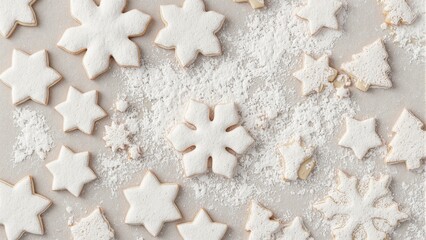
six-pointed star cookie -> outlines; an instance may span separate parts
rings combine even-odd
[[[64,118],[63,126],[63,130],[66,132],[78,129],[83,132],[87,134],[91,134],[93,130],[95,122],[107,116],[107,114],[97,103],[97,91],[93,90],[85,93],[82,93],[73,87],[70,87],[68,93],[66,101],[59,104],[55,108]]]
[[[66,51],[74,54],[78,54],[86,50],[83,60],[83,64],[90,79],[93,79],[105,72],[109,65],[111,55],[119,66],[134,67],[140,66],[140,52],[138,46],[128,38],[143,35],[146,30],[151,18],[149,15],[145,14],[138,10],[133,10],[123,13],[122,12],[126,4],[126,0],[101,0],[98,7],[94,0],[71,0],[71,15],[82,25],[67,29],[58,43],[58,46]]]
[[[133,225],[144,225],[148,232],[153,236],[157,236],[161,230],[165,222],[169,222],[177,220],[181,218],[181,214],[174,202],[177,196],[179,189],[179,185],[170,183],[162,184],[152,172],[148,171],[141,182],[140,186],[129,188],[124,190],[124,194],[130,206],[125,219],[125,223]]]
[[[87,152],[74,153],[68,148],[62,145],[58,159],[54,161],[47,164],[46,166],[53,176],[52,190],[62,190],[66,189],[75,196],[77,197],[79,196],[84,185],[89,182],[97,178],[96,176],[89,166],[89,153]]]
[[[355,154],[358,159],[362,159],[368,151],[369,149],[377,147],[382,145],[382,141],[376,132],[376,122],[374,118],[370,118],[363,121],[359,121],[350,117],[346,117],[346,131],[340,140],[338,144],[345,147],[351,148]]]
[[[218,240],[222,239],[227,229],[227,225],[221,223],[213,222],[206,211],[203,209],[201,209],[194,218],[193,222],[189,223],[178,224],[177,227],[180,234],[184,240],[201,240],[199,239],[208,240]]]
[[[26,232],[34,234],[43,235],[44,231],[43,224],[40,215],[47,210],[47,208],[51,205],[51,201],[44,197],[35,193],[32,177],[28,176],[22,179],[13,186],[10,184],[1,180],[0,181],[0,224],[4,225],[7,239],[13,240],[18,239]]]
[[[292,181],[297,180],[302,165],[303,163],[306,169],[301,169],[306,171],[306,177],[311,172],[316,162],[312,160],[312,156],[314,148],[309,147],[305,147],[303,143],[300,138],[299,138],[282,145],[278,146],[278,150],[283,159],[284,173],[284,179]],[[310,162],[310,165],[304,164],[304,163]]]
[[[323,27],[327,27],[333,29],[338,29],[338,23],[336,17],[337,11],[341,8],[342,4],[339,0],[308,0],[308,3],[299,11],[295,14],[298,16],[309,21],[309,28],[311,35],[315,34]]]
[[[175,53],[178,60],[182,66],[187,66],[194,62],[199,52],[200,53],[207,56],[216,56],[221,54],[221,47],[218,38],[214,35],[222,27],[225,17],[222,15],[213,11],[205,12],[205,7],[202,0],[185,0],[182,8],[180,8],[175,5],[162,5],[160,9],[162,18],[166,26],[166,27],[159,32],[154,42],[159,46],[166,49],[171,49],[175,48]]]
[[[71,226],[70,229],[74,240],[114,240],[114,231],[111,227],[103,212],[103,210],[98,206],[90,215],[82,219],[77,223]]]
[[[333,81],[337,75],[337,71],[329,66],[328,60],[328,56],[324,55],[316,60],[310,56],[304,53],[304,67],[298,71],[292,74],[295,78],[302,82],[302,93],[304,96],[308,95],[313,92],[321,92],[328,83]]]
[[[12,66],[6,70],[0,75],[0,79],[3,83],[12,88],[12,102],[17,105],[31,99],[38,103],[46,105],[48,102],[49,88],[61,80],[62,77],[59,73],[49,66],[48,55],[46,50],[42,50],[30,55],[22,51],[14,49],[12,59]]]
[[[24,26],[36,26],[37,22],[35,14],[32,8],[32,4],[37,0],[0,0],[0,34],[6,38],[10,37],[14,30],[18,24]]]

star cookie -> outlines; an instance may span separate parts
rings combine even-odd
[[[200,53],[206,56],[217,56],[222,54],[221,48],[219,40],[215,35],[221,28],[226,17],[213,11],[205,12],[205,6],[202,0],[185,0],[181,9],[175,5],[162,5],[160,8],[162,20],[166,26],[158,34],[154,42],[159,46],[166,49],[175,49],[176,56],[180,64],[185,67],[194,62],[198,55]]]
[[[71,226],[70,229],[74,240],[114,240],[114,230],[112,229],[101,208],[97,207],[90,215],[82,219],[76,224]]]
[[[10,37],[18,24],[24,26],[36,26],[37,22],[35,14],[33,10],[32,5],[36,0],[0,0],[0,34],[6,38]]]
[[[407,0],[381,0],[381,1],[384,6],[383,11],[385,15],[385,22],[388,24],[392,25],[409,24],[413,23],[416,18],[416,15],[412,10],[406,1]]]
[[[208,240],[221,240],[225,234],[227,229],[227,225],[221,223],[213,222],[206,211],[203,209],[201,209],[194,218],[193,222],[187,223],[177,224],[177,228],[180,234],[184,240],[201,240],[199,239]]]
[[[264,1],[265,0],[234,0],[234,2],[241,3],[243,3],[248,2],[251,6],[254,9],[263,8],[265,6]]]
[[[252,201],[250,209],[250,213],[249,218],[246,224],[245,229],[250,232],[248,240],[260,240],[271,239],[272,235],[278,231],[280,227],[280,223],[278,221],[271,219],[273,217],[273,213],[269,210],[259,205],[256,201]]]
[[[68,190],[72,194],[77,197],[79,196],[85,184],[91,182],[97,178],[94,172],[89,166],[89,153],[87,152],[74,153],[68,148],[62,145],[58,159],[54,161],[47,164],[46,166],[53,176],[54,177],[52,186],[52,190]]]
[[[281,240],[308,240],[310,235],[311,234],[307,231],[305,226],[304,226],[302,218],[298,217],[296,217],[292,222],[284,226],[283,234],[280,239]]]
[[[285,144],[278,146],[278,150],[283,159],[284,173],[284,179],[292,181],[297,180],[297,178],[306,179],[312,170],[315,165],[315,161],[312,158],[313,153],[314,149],[309,147],[305,147],[303,143],[300,138],[299,139],[291,141]]]
[[[338,23],[336,17],[337,11],[342,7],[342,3],[338,0],[308,0],[308,3],[300,10],[295,14],[301,18],[308,20],[310,33],[312,35],[316,34],[321,28],[325,27],[333,29],[338,29]]]
[[[62,76],[55,70],[49,66],[48,55],[46,50],[42,50],[30,55],[22,51],[14,49],[12,57],[12,66],[3,72],[0,76],[1,81],[12,89],[12,103],[18,105],[30,99],[41,104],[48,105],[49,88],[61,80]]]
[[[91,134],[93,130],[95,122],[107,116],[107,114],[97,103],[97,91],[93,90],[88,92],[82,93],[73,87],[70,87],[67,96],[67,100],[59,104],[54,108],[64,117],[63,130],[67,132],[77,129],[87,134]]]

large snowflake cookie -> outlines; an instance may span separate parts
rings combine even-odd
[[[250,213],[247,223],[246,221],[245,229],[250,232],[249,240],[260,240],[271,239],[273,234],[277,232],[280,227],[280,223],[277,221],[272,219],[273,213],[269,210],[265,208],[258,203],[252,200],[250,209]]]
[[[73,54],[78,54],[86,50],[83,60],[83,64],[90,79],[94,79],[107,70],[112,56],[119,66],[134,67],[140,66],[140,52],[138,46],[128,38],[143,35],[146,30],[151,18],[149,15],[145,14],[138,10],[133,10],[123,13],[123,10],[126,5],[126,0],[101,0],[98,7],[94,0],[71,0],[71,15],[82,25],[67,29],[58,43],[59,47]]]
[[[382,175],[378,178],[370,177],[368,184],[367,189],[361,191],[357,178],[349,176],[340,170],[336,173],[338,178],[337,185],[332,193],[323,200],[314,204],[314,208],[322,212],[326,219],[330,221],[333,235],[335,240],[349,240],[354,238],[358,233],[364,235],[363,239],[383,240],[388,239],[388,232],[397,226],[398,222],[404,221],[408,218],[407,214],[400,211],[397,203],[392,200],[391,193],[389,189],[389,185],[391,180],[388,175]],[[345,221],[331,221],[338,217],[342,217]],[[378,225],[379,220],[382,224]]]
[[[334,68],[329,67],[329,63],[328,56],[324,55],[317,60],[306,54],[304,56],[304,67],[293,74],[295,78],[302,82],[302,94],[305,96],[315,92],[319,93],[323,91],[324,87],[335,79],[337,75],[337,70],[333,69]]]
[[[279,240],[308,240],[310,236],[310,234],[303,223],[303,221],[301,217],[295,217],[293,221],[289,223],[284,226],[283,234]]]
[[[242,3],[247,2],[248,2],[253,9],[263,8],[265,6],[264,1],[265,0],[234,0],[234,2]]]
[[[315,166],[315,162],[312,158],[314,148],[310,147],[306,147],[300,138],[295,139],[297,140],[292,140],[282,145],[278,145],[278,150],[283,160],[282,162],[284,167],[284,179],[292,181],[297,180],[297,178],[306,179]]]
[[[231,178],[237,165],[237,158],[236,154],[242,154],[254,141],[253,139],[242,126],[238,126],[239,116],[236,107],[234,103],[222,104],[217,105],[211,113],[209,106],[191,99],[185,115],[185,123],[181,123],[174,127],[167,137],[172,143],[176,150],[183,152],[183,163],[186,176],[191,176],[207,172],[211,160],[212,172]]]
[[[42,50],[30,55],[22,51],[14,49],[12,57],[12,66],[3,72],[0,76],[0,80],[12,89],[12,102],[17,105],[30,99],[38,103],[46,105],[48,102],[49,92],[49,88],[61,80],[62,76],[55,70],[49,66],[48,55],[46,50]]]
[[[32,5],[36,0],[0,0],[0,34],[6,38],[10,37],[14,30],[18,24],[24,26],[37,26],[37,20],[35,14],[33,10]]]
[[[221,55],[222,52],[219,40],[215,35],[221,28],[226,17],[213,11],[205,12],[205,6],[202,0],[185,0],[181,9],[175,5],[162,5],[160,8],[162,19],[166,27],[159,32],[154,42],[159,46],[166,49],[175,49],[175,53],[179,63],[183,66],[187,66],[194,62],[199,52],[200,53],[206,56],[216,56]]]
[[[392,87],[392,83],[389,76],[391,69],[388,62],[388,54],[386,50],[385,46],[382,40],[378,39],[373,43],[363,48],[363,51],[353,56],[353,60],[351,62],[343,63],[340,68],[347,73],[355,82],[355,86],[362,91],[366,91],[370,88],[388,88]]]
[[[309,24],[309,28],[311,35],[316,34],[321,28],[325,27],[333,29],[338,29],[338,23],[336,18],[336,14],[338,10],[342,7],[342,2],[338,0],[308,0],[308,3],[299,11],[295,14],[301,18],[308,20]]]
[[[208,240],[221,240],[225,234],[227,230],[227,225],[222,223],[214,222],[212,220],[205,209],[201,209],[197,214],[192,222],[188,223],[182,223],[177,225],[177,229],[184,240],[201,240],[199,239]]]
[[[385,22],[388,24],[394,25],[405,24],[410,24],[416,19],[416,15],[412,10],[406,1],[407,0],[380,0],[384,6],[383,11],[385,15]]]
[[[400,116],[391,130],[396,133],[393,138],[389,144],[389,151],[384,161],[392,164],[401,162],[405,162],[407,169],[418,169],[421,165],[421,160],[426,158],[426,131],[422,129],[424,125],[421,121],[408,110],[404,109]]]
[[[8,240],[18,240],[25,232],[33,234],[42,235],[44,234],[44,230],[42,220],[40,215],[48,209],[52,202],[45,197],[35,193],[32,177],[28,176],[17,182],[14,186],[4,181],[0,180],[0,224],[4,225],[6,236]]]
[[[115,239],[114,236],[114,230],[112,229],[101,208],[97,207],[90,215],[82,219],[78,223],[71,226],[70,229],[74,240],[111,240]]]
[[[130,207],[125,218],[125,223],[133,225],[143,225],[151,235],[156,236],[159,234],[165,222],[170,222],[178,220],[181,218],[181,214],[174,202],[177,196],[179,189],[179,185],[169,183],[165,184],[161,183],[151,171],[148,171],[145,175],[140,185],[140,186],[125,189],[124,192],[125,197],[129,203]]]

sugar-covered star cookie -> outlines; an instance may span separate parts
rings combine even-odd
[[[363,121],[359,121],[353,118],[347,117],[346,120],[346,131],[340,140],[338,144],[341,146],[347,147],[352,149],[358,159],[362,159],[368,151],[368,150],[382,145],[382,142],[379,136],[376,132],[376,122],[374,118],[370,118]]]
[[[70,87],[68,93],[66,101],[59,104],[54,108],[64,117],[63,126],[63,130],[66,132],[78,129],[83,132],[87,134],[91,134],[93,130],[95,122],[107,116],[107,114],[97,103],[97,91],[93,90],[88,92],[82,93],[73,87]]]
[[[32,5],[36,0],[0,0],[0,34],[6,38],[10,37],[14,30],[18,24],[24,26],[36,26],[37,22],[35,14],[33,10]]]
[[[90,215],[82,219],[77,223],[71,226],[70,229],[74,240],[114,240],[114,231],[111,227],[103,212],[103,210],[98,206]]]
[[[324,55],[316,60],[310,56],[304,53],[304,67],[293,74],[295,78],[302,82],[302,94],[306,96],[314,92],[320,93],[328,83],[334,80],[337,75],[337,71],[329,66],[328,60],[328,56]]]
[[[164,224],[165,223],[175,221],[181,218],[181,214],[174,202],[177,196],[179,189],[179,185],[170,183],[162,184],[150,170],[145,175],[140,185],[140,186],[128,188],[124,190],[124,194],[130,206],[125,219],[125,223],[133,225],[144,225],[148,232],[155,237],[159,234]]]
[[[338,23],[336,18],[336,14],[338,10],[342,7],[342,3],[338,0],[308,0],[308,3],[300,10],[295,14],[298,16],[309,21],[309,28],[311,35],[315,34],[323,27],[334,29],[338,29]]]
[[[385,21],[387,24],[394,25],[405,24],[409,24],[413,23],[416,18],[416,15],[406,1],[407,0],[380,0],[384,6],[383,10],[385,17]]]
[[[206,211],[202,208],[197,214],[192,222],[179,224],[177,226],[178,230],[180,234],[184,240],[201,240],[199,239],[208,240],[221,240],[226,232],[227,228],[227,225],[221,223],[213,222]]]
[[[214,34],[219,31],[223,24],[225,17],[222,15],[213,11],[206,12],[204,2],[201,0],[185,0],[181,9],[175,5],[162,5],[160,8],[162,20],[166,26],[158,34],[154,42],[159,46],[166,49],[175,49],[175,53],[179,63],[183,66],[188,66],[197,59],[198,52],[206,56],[216,56],[221,55],[222,52],[219,40]]]
[[[295,217],[293,221],[288,224],[285,225],[283,232],[283,234],[279,240],[308,240],[310,235],[311,234],[307,231],[305,226],[304,226],[302,218],[298,217]]]
[[[49,88],[61,80],[62,76],[55,70],[49,66],[48,55],[46,50],[42,50],[30,55],[22,51],[14,49],[12,57],[12,66],[3,72],[0,76],[1,81],[12,89],[12,103],[18,105],[30,99],[41,104],[48,105]]]
[[[58,159],[54,161],[47,164],[46,166],[53,176],[52,190],[67,190],[75,196],[77,197],[79,196],[84,185],[97,178],[93,171],[89,166],[89,153],[87,152],[74,153],[68,148],[62,145]]]
[[[312,160],[312,156],[314,148],[304,146],[304,145],[300,138],[290,141],[285,144],[278,146],[278,150],[283,160],[284,172],[283,177],[287,180],[293,181],[298,179],[296,178],[306,177],[309,175],[315,165],[315,161]],[[304,173],[302,177],[300,173]]]

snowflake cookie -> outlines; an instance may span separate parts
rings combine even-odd
[[[249,218],[245,226],[245,229],[250,232],[249,240],[261,240],[270,239],[274,233],[278,231],[280,227],[280,223],[277,221],[272,219],[273,213],[269,210],[265,208],[255,201],[251,201],[250,213]]]
[[[123,150],[130,144],[129,138],[130,132],[125,128],[127,127],[123,124],[118,124],[114,122],[112,122],[111,126],[105,126],[105,136],[102,138],[105,140],[106,146],[111,148],[113,152],[115,152],[120,149]]]
[[[205,6],[202,0],[185,0],[181,9],[175,5],[164,5],[160,6],[161,16],[166,27],[159,32],[154,42],[159,46],[166,49],[175,49],[176,56],[180,64],[185,67],[194,62],[197,57],[198,53],[200,53],[206,56],[217,56],[222,54],[221,48],[219,40],[215,35],[221,28],[226,17],[213,11],[205,12]]]
[[[362,91],[366,91],[370,88],[388,88],[392,87],[392,83],[389,76],[391,69],[388,62],[388,54],[386,50],[385,46],[382,40],[378,39],[373,43],[363,48],[363,51],[353,56],[353,60],[351,62],[343,63],[340,68],[347,73],[355,82],[355,86]]]
[[[182,223],[177,225],[177,229],[184,240],[201,240],[199,239],[208,240],[221,240],[225,234],[227,230],[227,225],[221,223],[213,222],[207,212],[202,208],[197,214],[192,222],[188,223]]]
[[[7,239],[12,240],[16,240],[23,236],[25,232],[33,234],[42,235],[44,234],[44,229],[41,217],[40,215],[47,210],[47,208],[51,205],[51,201],[43,196],[35,193],[33,181],[32,177],[28,176],[22,179],[14,185],[14,186],[0,179],[0,224],[4,226]]]
[[[234,0],[234,2],[241,3],[243,3],[248,2],[251,6],[254,9],[263,8],[265,6],[264,1],[265,0]]]
[[[297,178],[306,179],[315,166],[315,162],[312,158],[314,148],[309,147],[305,147],[301,139],[300,138],[290,141],[285,144],[278,146],[278,150],[283,159],[282,164],[284,167],[284,179],[291,181],[297,180]]]
[[[138,46],[128,38],[143,35],[146,30],[151,18],[150,16],[135,9],[124,13],[122,12],[126,4],[126,0],[101,0],[99,6],[92,0],[71,0],[71,15],[82,25],[67,29],[58,43],[59,47],[73,54],[78,54],[86,50],[83,60],[83,64],[90,79],[94,79],[108,69],[110,57],[114,58],[118,65],[128,67],[136,67],[140,66],[140,52]]]
[[[308,240],[310,236],[310,234],[307,230],[305,226],[301,217],[295,217],[293,221],[288,224],[287,223],[284,227],[283,234],[279,240]]]
[[[405,162],[408,170],[416,169],[421,166],[422,159],[426,159],[426,131],[423,130],[424,124],[415,116],[411,112],[406,109],[404,109],[397,121],[393,127],[392,130],[395,134],[393,138],[389,144],[389,150],[387,155],[385,159],[385,162],[392,164],[401,162]]]
[[[347,147],[352,149],[358,159],[363,159],[366,153],[371,149],[382,145],[382,142],[379,136],[376,132],[376,121],[373,117],[362,121],[359,121],[353,118],[346,117],[346,131],[340,140],[338,144],[341,146]]]
[[[10,37],[18,24],[24,26],[37,26],[37,20],[35,14],[33,10],[32,5],[36,0],[0,0],[0,34],[6,38]]]
[[[90,182],[96,179],[97,177],[89,165],[89,152],[83,152],[75,153],[68,148],[62,145],[59,155],[58,159],[54,161],[47,164],[46,166],[53,176],[52,190],[68,190],[72,194],[77,197],[79,196],[85,184]]]
[[[49,66],[48,54],[46,50],[42,50],[30,55],[22,51],[15,49],[14,48],[12,58],[12,66],[3,72],[0,76],[0,80],[12,89],[12,103],[18,105],[30,99],[41,104],[48,105],[49,88],[61,80],[62,76],[55,70]]]
[[[406,1],[407,0],[380,0],[384,6],[383,10],[385,17],[385,22],[388,24],[392,25],[407,24],[411,24],[416,19],[416,15],[412,10]]]
[[[114,230],[112,229],[101,208],[97,207],[90,215],[82,219],[76,224],[71,226],[70,229],[74,240],[111,240],[115,239],[114,236]]]
[[[209,106],[191,99],[185,115],[185,123],[181,123],[174,127],[167,137],[173,145],[175,149],[183,153],[183,164],[185,173],[187,177],[207,172],[211,160],[212,172],[231,178],[237,165],[237,158],[236,154],[242,154],[254,141],[253,139],[242,126],[238,126],[239,118],[235,103],[221,104],[217,105],[211,113]]]
[[[395,228],[399,222],[406,220],[408,215],[400,211],[397,203],[391,199],[391,193],[389,189],[389,185],[391,180],[388,175],[382,175],[378,178],[370,177],[366,191],[361,191],[357,178],[349,176],[339,170],[337,173],[338,181],[333,194],[331,191],[330,195],[323,200],[314,204],[314,208],[322,212],[327,220],[329,220],[332,228],[332,234],[335,240],[346,240],[355,239],[356,234],[361,231],[366,235],[363,239],[383,240],[388,239],[388,230],[379,229],[376,221],[385,222],[387,227],[391,229]],[[343,217],[344,222],[340,221],[333,221],[338,217]],[[391,200],[385,202],[381,201],[387,196]]]
[[[336,18],[336,14],[338,10],[342,7],[342,2],[338,0],[308,0],[308,3],[299,11],[295,14],[300,18],[308,20],[310,33],[311,35],[315,35],[321,28],[325,27],[333,29],[338,29],[338,23]]]
[[[125,223],[133,225],[143,225],[152,236],[157,236],[160,232],[165,222],[172,222],[181,219],[181,214],[174,202],[177,196],[179,189],[179,185],[170,183],[162,184],[151,171],[147,171],[140,185],[140,186],[125,189],[124,192],[125,197],[129,203],[130,207],[125,218]]]
[[[329,67],[329,63],[328,56],[324,55],[316,60],[310,56],[304,53],[304,67],[293,74],[295,78],[302,82],[302,95],[306,96],[314,92],[321,93],[324,89],[324,88],[328,83],[333,81],[337,75],[337,70],[333,69],[334,68]]]

